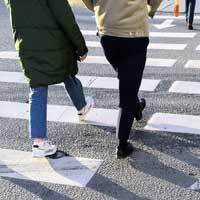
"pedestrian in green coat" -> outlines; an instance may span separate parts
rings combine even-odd
[[[48,85],[64,82],[65,87],[78,111],[79,119],[84,120],[88,112],[93,105],[93,99],[89,97],[85,99],[81,82],[74,76],[78,73],[77,59],[83,61],[87,56],[88,49],[87,48],[83,37],[77,24],[70,6],[67,0],[33,0],[29,1],[25,0],[4,0],[10,12],[14,38],[16,50],[19,52],[20,62],[21,67],[30,85],[30,134],[33,139],[33,156],[44,156],[54,154],[57,149],[55,145],[50,145],[45,139],[47,136],[46,124],[47,112],[47,101]]]

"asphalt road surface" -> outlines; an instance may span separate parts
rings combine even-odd
[[[77,157],[90,159],[87,163],[92,163],[95,159],[103,161],[99,167],[84,186],[80,187],[67,182],[58,184],[62,177],[75,170],[80,182],[87,176],[86,171],[75,168],[65,168],[66,174],[61,174],[56,183],[50,170],[46,172],[50,178],[46,181],[33,181],[35,176],[40,177],[40,170],[33,176],[29,175],[35,170],[28,168],[32,165],[25,153],[31,151],[31,142],[28,136],[27,104],[29,89],[22,76],[12,40],[12,35],[8,16],[2,0],[0,0],[0,149],[0,200],[31,200],[35,199],[52,200],[109,200],[113,199],[122,200],[200,200],[200,192],[189,189],[191,185],[198,181],[200,177],[200,90],[200,35],[199,15],[195,16],[194,31],[187,30],[184,15],[177,18],[165,13],[158,13],[154,20],[150,20],[150,42],[148,53],[147,65],[144,74],[143,84],[140,89],[140,96],[147,99],[147,107],[142,121],[134,124],[131,135],[130,142],[135,146],[136,150],[129,158],[122,160],[115,159],[115,147],[117,142],[115,138],[115,127],[118,105],[118,95],[116,74],[106,61],[99,43],[99,39],[95,34],[95,24],[93,15],[85,9],[74,8],[74,12],[89,47],[89,57],[86,62],[79,64],[79,75],[83,83],[86,96],[93,96],[96,104],[86,124],[80,124],[74,114],[68,115],[68,111],[73,113],[73,105],[62,86],[50,86],[48,104],[51,111],[49,115],[48,132],[50,141],[58,145],[59,149],[68,153],[77,161]],[[20,165],[20,157],[11,160],[12,156],[18,156],[20,151],[26,160],[26,165]],[[82,168],[89,169],[89,164],[81,164]],[[57,113],[67,111],[60,117],[56,118]],[[40,167],[40,161],[36,161],[36,166]],[[18,178],[23,175],[25,180]],[[9,163],[10,160],[17,163]]]

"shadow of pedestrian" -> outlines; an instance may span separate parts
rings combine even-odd
[[[158,158],[150,153],[144,151],[138,150],[134,155],[134,159],[132,156],[130,159],[130,163],[132,167],[145,174],[150,175],[159,179],[165,180],[166,181],[184,188],[187,188],[196,181],[197,181],[197,179],[186,174],[185,173],[167,165],[160,161],[159,160]]]
[[[131,135],[131,140],[132,140],[144,145],[156,150],[164,153],[172,157],[179,159],[179,160],[187,163],[190,165],[200,169],[200,158],[189,150],[189,148],[200,148],[200,136],[196,135],[195,136],[191,134],[176,133],[162,132],[139,131],[135,131],[135,135]],[[173,151],[174,148],[177,151]]]
[[[112,181],[112,180],[97,173],[88,184],[87,187],[92,189],[100,193],[104,194],[117,200],[152,200],[150,199],[145,197],[141,197],[135,194],[123,187]]]
[[[37,182],[29,180],[24,180],[22,179],[27,179],[27,177],[10,168],[6,165],[6,164],[2,163],[0,164],[1,168],[1,173],[5,176],[11,176],[15,175],[15,178],[2,177],[2,179],[6,180],[12,183],[21,187],[44,200],[72,200],[72,199],[63,194],[61,194],[46,187],[39,182],[37,180]],[[123,187],[114,182],[110,179],[99,174],[95,174],[91,180],[87,183],[86,187],[103,194],[109,196],[118,200],[133,200],[152,200],[144,197],[140,197]],[[61,176],[70,178],[71,174],[76,173],[76,169],[80,171],[80,167],[81,168],[83,173],[85,172],[83,170],[94,170],[87,168],[87,166],[82,163],[80,163],[78,159],[72,157],[68,157],[72,160],[73,160],[74,164],[70,166],[65,165],[64,169],[61,165],[58,164],[65,158],[63,156],[62,158],[54,159],[49,159],[49,163],[51,166],[53,170],[57,170],[56,172],[60,174]],[[81,183],[85,181],[81,179],[85,177],[83,174],[78,174],[76,176],[77,178],[77,182],[79,179]],[[69,168],[69,172],[65,173],[65,168]],[[40,173],[38,173],[38,176],[40,176]],[[15,179],[18,177],[20,179]],[[93,165],[92,163],[89,165]]]
[[[1,179],[4,180],[6,180],[12,183],[21,187],[44,200],[72,200],[72,199],[63,194],[61,194],[48,188],[40,183],[35,181],[27,180],[29,178],[22,174],[21,174],[7,166],[4,162],[0,161],[0,172],[2,175]],[[16,178],[12,178],[8,176],[13,176]],[[40,176],[39,172],[38,175],[39,176]]]
[[[14,184],[19,186],[32,193],[36,195],[43,200],[72,200],[72,199],[63,194],[61,194],[48,188],[41,184],[41,183],[28,180],[24,180],[11,178],[2,178]]]

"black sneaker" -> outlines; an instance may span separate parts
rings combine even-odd
[[[125,158],[131,154],[133,152],[134,148],[130,143],[126,143],[128,144],[124,146],[118,146],[116,150],[116,155],[117,159],[120,159]]]
[[[146,100],[143,98],[141,98],[138,104],[138,106],[135,116],[136,120],[139,121],[142,119],[142,113],[144,109],[146,106]]]

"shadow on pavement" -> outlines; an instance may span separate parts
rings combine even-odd
[[[87,187],[92,189],[100,193],[104,194],[117,200],[151,200],[151,199],[144,197],[140,197],[133,193],[121,186],[114,182],[110,179],[99,174],[96,174],[88,184]]]
[[[131,136],[131,140],[137,143],[144,145],[148,148],[148,147],[152,149],[163,153],[188,164],[196,168],[200,168],[200,160],[198,156],[191,152],[189,148],[200,148],[200,136],[196,135],[187,134],[173,133],[162,132],[136,131],[134,135]],[[162,179],[179,186],[186,188],[190,187],[197,179],[193,176],[192,176],[172,167],[168,166],[160,161],[157,157],[148,152],[139,149],[130,160],[131,165],[136,169],[146,174]]]
[[[114,182],[112,180],[97,173],[94,176],[87,185],[86,187],[93,190],[105,195],[113,198],[117,200],[152,200],[144,197],[140,197],[121,186]],[[3,177],[1,178],[10,182],[23,188],[33,194],[34,194],[43,200],[72,200],[72,199],[63,194],[61,194],[46,187],[39,182],[32,181],[28,180],[19,179]],[[4,171],[8,173],[16,172],[9,168],[4,165]],[[23,175],[19,174],[20,178]],[[80,190],[82,189],[81,187]]]
[[[185,188],[187,188],[191,186],[197,179],[188,175],[181,171],[172,167],[168,166],[160,161],[159,161],[157,157],[147,152],[139,150],[138,153],[135,153],[134,158],[130,158],[130,163],[132,166],[132,167],[145,174],[150,175],[159,179],[161,179],[179,186]]]
[[[39,182],[35,182],[27,180],[22,180],[11,178],[1,178],[7,180],[12,183],[19,186],[36,195],[43,200],[72,200],[71,198],[67,197],[67,196],[54,191],[46,187],[40,183]]]
[[[196,148],[200,149],[200,135],[195,135],[195,138],[193,134],[173,133],[162,132],[136,131],[134,135],[131,135],[131,140],[138,142],[144,145],[161,152],[166,154],[179,160],[185,162],[190,165],[200,169],[200,161],[199,157],[190,151],[189,148]]]

